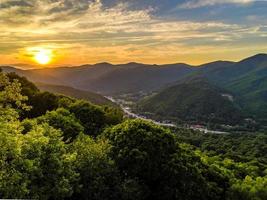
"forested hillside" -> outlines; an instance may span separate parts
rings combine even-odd
[[[210,67],[204,66],[197,74],[206,78],[213,83],[234,93],[235,94],[240,96],[242,100],[239,104],[248,112],[259,118],[267,118],[267,106],[266,102],[267,86],[267,78],[266,80],[267,72],[267,54],[259,54],[254,56],[247,58],[237,63],[224,64],[218,68],[218,64],[214,64]]]
[[[112,107],[94,105],[89,102],[39,91],[36,86],[24,78],[11,74],[0,74],[0,198],[49,199],[79,199],[102,200],[106,199],[145,200],[151,199],[160,200],[190,200],[201,199],[205,200],[224,199],[234,200],[245,199],[249,200],[258,199],[263,200],[267,198],[266,137],[265,133],[245,136],[241,135],[218,136],[205,138],[199,133],[182,130],[170,130],[142,120],[126,120],[119,109]]]
[[[79,99],[87,100],[95,104],[100,105],[107,105],[116,106],[115,104],[106,98],[99,94],[87,91],[79,90],[71,87],[59,85],[53,85],[42,83],[35,83],[37,87],[41,90],[64,95],[72,97]]]
[[[137,105],[137,111],[160,118],[161,115],[163,119],[170,119],[174,121],[181,121],[189,123],[212,123],[229,124],[234,125],[242,122],[244,116],[238,104],[237,98],[230,92],[217,87],[211,84],[205,79],[198,78],[180,83],[165,89],[156,94],[143,99]]]

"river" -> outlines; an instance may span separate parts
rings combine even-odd
[[[124,112],[124,113],[130,117],[140,119],[151,122],[158,125],[170,127],[178,127],[174,124],[170,123],[165,123],[156,121],[152,119],[150,119],[146,117],[132,112],[130,108],[128,107],[123,106],[123,105],[118,103],[114,98],[109,96],[106,96],[104,97],[108,99],[114,103],[118,104],[120,107]]]
[[[118,102],[117,100],[112,97],[108,96],[105,96],[105,97],[114,103],[118,104],[124,112],[124,113],[130,117],[138,119],[140,119],[151,122],[158,125],[163,126],[170,127],[174,127],[178,128],[178,126],[176,124],[172,123],[166,123],[157,121],[135,113],[133,113],[129,107],[125,107],[125,106],[119,103]],[[189,129],[199,131],[203,133],[221,134],[229,134],[228,132],[224,132],[220,131],[209,130],[206,128],[195,128],[192,126],[186,129]]]

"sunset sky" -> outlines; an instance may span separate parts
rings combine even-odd
[[[88,63],[108,62],[115,63],[139,62],[146,63],[158,63],[156,64],[183,62],[191,64],[199,64],[216,60],[238,60],[257,53],[267,53],[267,1],[261,0],[152,0],[0,0],[0,64],[15,64],[26,68],[37,63],[48,66],[78,65]]]

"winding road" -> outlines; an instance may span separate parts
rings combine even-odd
[[[124,113],[130,117],[138,119],[142,119],[143,120],[148,121],[161,126],[172,127],[177,127],[178,129],[178,126],[172,123],[165,123],[156,121],[152,119],[147,118],[144,116],[142,116],[132,112],[130,109],[131,108],[126,107],[119,103],[114,98],[109,96],[105,96],[105,97],[114,103],[118,104],[124,112]],[[186,128],[189,129],[199,131],[203,133],[220,134],[229,134],[231,133],[219,131],[209,130],[205,128],[197,128],[189,127],[191,128]]]

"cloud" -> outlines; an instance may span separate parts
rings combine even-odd
[[[182,55],[188,54],[200,54],[203,52],[215,52],[219,45],[223,49],[229,48],[233,49],[241,44],[247,38],[251,39],[265,37],[267,31],[264,27],[264,24],[257,24],[249,26],[244,24],[233,24],[220,21],[197,21],[183,20],[176,18],[167,18],[156,16],[154,8],[148,7],[138,9],[131,8],[130,4],[126,1],[108,6],[100,0],[2,0],[0,7],[0,52],[2,60],[6,60],[12,58],[19,58],[13,62],[17,63],[28,59],[24,56],[28,49],[34,47],[45,47],[53,50],[63,63],[80,63],[104,61],[121,62],[127,61],[154,62],[156,57],[158,63],[167,62],[173,62]],[[254,45],[260,45],[256,41]],[[267,44],[260,42],[261,45]]]
[[[178,8],[187,9],[192,9],[202,7],[209,6],[213,6],[219,4],[238,4],[245,5],[258,1],[267,1],[265,0],[190,0],[180,5],[178,5]]]
[[[164,40],[200,37],[200,38],[211,35],[211,32],[218,34],[226,32],[233,32],[243,28],[243,27],[236,24],[227,24],[220,22],[211,21],[203,22],[195,22],[175,19],[171,20],[160,19],[153,15],[153,9],[149,8],[138,10],[130,10],[128,3],[120,3],[115,6],[108,8],[105,7],[100,0],[92,1],[76,0],[74,4],[74,0],[36,0],[34,1],[27,1],[27,9],[22,6],[15,5],[1,9],[0,10],[1,23],[0,27],[3,31],[0,33],[3,37],[10,38],[9,42],[23,41],[27,42],[34,41],[68,41],[72,42],[97,41],[110,41],[110,39],[130,42],[138,38],[141,40],[153,39],[158,40]],[[17,16],[10,20],[10,15]],[[30,11],[29,6],[35,11]]]

